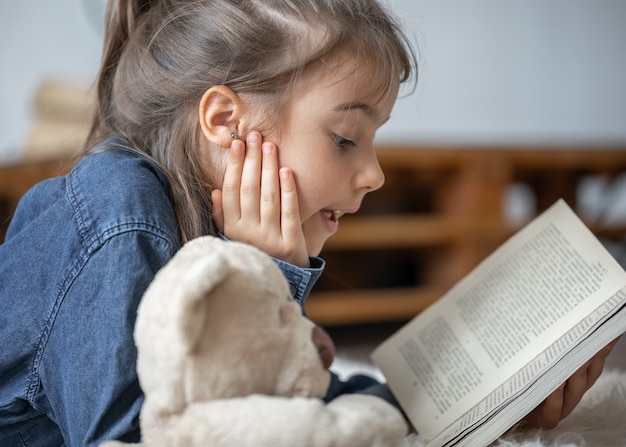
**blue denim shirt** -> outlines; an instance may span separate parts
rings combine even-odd
[[[121,148],[84,157],[67,176],[47,180],[35,186],[22,198],[0,250],[0,443],[3,447],[22,446],[94,446],[110,438],[134,443],[140,439],[139,413],[143,398],[135,370],[136,356],[133,333],[137,308],[142,295],[155,274],[182,246],[166,179],[149,160]],[[302,304],[325,266],[320,258],[312,258],[313,268],[304,269],[276,260],[289,282],[294,297]],[[357,378],[345,384],[334,376],[328,397],[377,385],[366,378]]]

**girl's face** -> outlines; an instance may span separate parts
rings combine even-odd
[[[388,118],[397,97],[398,87],[394,86],[382,97],[374,95],[371,72],[364,67],[355,70],[354,63],[343,63],[320,74],[307,76],[300,81],[287,105],[286,118],[275,137],[271,135],[267,138],[277,144],[280,166],[289,167],[294,173],[298,190],[300,216],[303,223],[303,230],[309,255],[314,256],[319,254],[328,238],[337,231],[340,217],[347,213],[354,213],[358,210],[365,195],[381,187],[384,182],[384,176],[377,159],[373,143],[376,131]]]

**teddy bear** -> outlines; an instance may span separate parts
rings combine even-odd
[[[329,366],[333,359],[334,347],[329,335],[305,316],[300,305],[292,299],[286,279],[274,261],[268,255],[249,245],[206,235],[188,242],[157,274],[140,301],[134,335],[138,351],[137,372],[145,397],[140,414],[143,446],[193,447],[197,446],[226,447],[331,447],[398,446],[408,432],[407,422],[399,410],[378,397],[354,394],[343,395],[327,403],[323,399],[330,380]],[[126,444],[111,440],[102,447],[118,447]]]

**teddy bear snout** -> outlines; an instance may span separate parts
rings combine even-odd
[[[318,351],[318,353],[322,361],[324,368],[328,369],[331,365],[334,359],[335,351],[335,347],[333,342],[330,336],[320,327],[316,325],[313,327],[312,336],[313,341]]]

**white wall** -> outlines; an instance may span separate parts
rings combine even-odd
[[[411,140],[478,141],[626,141],[626,2],[622,0],[409,0],[389,1],[415,34],[420,48],[421,74],[418,90],[414,96],[399,102],[393,123],[379,135],[386,139]]]
[[[380,142],[480,142],[539,141],[543,142],[596,141],[626,141],[626,0],[383,0],[401,16],[406,30],[418,41],[421,65],[420,81],[415,94],[399,101],[391,119],[379,132]],[[3,2],[0,8],[0,81],[0,160],[17,156],[30,126],[32,97],[35,88],[46,76],[89,83],[97,72],[100,54],[102,0],[24,0]]]
[[[32,103],[34,92],[40,82],[48,77],[80,82],[90,83],[97,73],[102,43],[102,19],[104,3],[98,0],[28,0],[12,1],[4,0],[0,6],[0,59],[1,63],[0,76],[0,160],[17,157],[29,130],[32,117]]]

